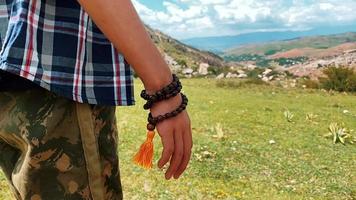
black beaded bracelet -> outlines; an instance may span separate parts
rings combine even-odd
[[[179,107],[174,110],[174,111],[167,113],[163,115],[158,115],[160,116],[154,117],[152,116],[151,111],[148,115],[148,120],[147,129],[151,131],[153,131],[154,130],[156,125],[160,122],[161,122],[166,119],[171,118],[176,116],[184,110],[185,110],[188,103],[188,98],[182,93],[181,92],[182,101]]]
[[[182,87],[181,82],[180,82],[178,77],[174,74],[173,75],[172,73],[173,79],[171,83],[155,93],[151,95],[147,94],[146,90],[142,90],[141,94],[140,96],[147,101],[143,106],[145,110],[150,109],[153,105],[155,103],[162,100],[168,99],[177,95],[181,91]]]

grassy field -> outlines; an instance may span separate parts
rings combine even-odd
[[[138,147],[145,138],[146,111],[142,109],[143,102],[138,95],[143,86],[136,81],[136,91],[137,107],[119,107],[116,112],[119,120],[120,142],[119,151],[122,180],[125,199],[156,199],[169,200],[202,199],[206,200],[225,199],[251,199],[292,200],[309,199],[352,200],[356,199],[356,144],[333,144],[332,140],[323,137],[328,131],[328,126],[333,122],[344,123],[345,127],[355,130],[351,133],[356,137],[356,96],[338,93],[334,94],[316,90],[286,89],[264,86],[254,86],[235,89],[229,88],[217,88],[215,80],[191,79],[193,80],[183,80],[184,90],[190,100],[188,108],[192,120],[194,144],[192,160],[186,172],[180,179],[167,181],[164,178],[164,172],[155,168],[150,171],[146,171],[132,164],[131,159]],[[10,199],[8,189],[4,178],[0,174],[0,199]],[[161,148],[159,137],[155,137],[156,148],[155,159],[158,160]],[[288,122],[284,115],[285,109],[294,114],[292,122]],[[308,112],[318,116],[312,121],[306,119]]]

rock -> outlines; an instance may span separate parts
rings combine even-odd
[[[191,75],[194,71],[194,70],[190,68],[186,68],[182,70],[182,73],[186,75]]]
[[[272,70],[268,68],[266,69],[265,70],[262,74],[265,76],[272,72],[274,70]]]
[[[207,63],[200,63],[198,71],[199,74],[203,75],[207,75],[208,73],[209,64]]]
[[[253,70],[258,67],[255,65],[249,64],[247,67],[248,70]]]
[[[269,140],[269,144],[276,144],[276,141],[272,139],[273,140]]]
[[[245,74],[245,71],[241,70],[238,70],[237,73],[240,74]]]
[[[178,65],[171,65],[170,68],[175,72],[176,72],[180,71],[183,67],[182,66],[177,64]]]
[[[263,76],[262,81],[268,82],[269,80],[269,78],[268,77],[264,77]]]
[[[245,74],[240,74],[236,77],[239,78],[246,78],[249,77]]]
[[[226,78],[238,78],[238,75],[230,72],[226,75]]]
[[[164,56],[165,61],[170,65],[175,66],[173,65],[177,65],[177,63],[172,57],[165,53]]]
[[[224,73],[219,74],[216,78],[217,79],[223,79],[225,77]]]

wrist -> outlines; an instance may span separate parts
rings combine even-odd
[[[175,108],[181,104],[182,100],[181,95],[179,94],[169,99],[158,102],[151,107],[153,108],[150,108],[150,112],[151,112],[153,117],[155,117],[159,115],[166,114],[164,113],[170,112]]]
[[[155,92],[160,90],[172,82],[173,78],[172,79],[172,74],[167,75],[169,76],[165,76],[162,78],[153,79],[146,83],[144,83],[144,87],[146,91],[147,94],[151,95],[155,93]]]

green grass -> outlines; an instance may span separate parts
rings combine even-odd
[[[180,179],[167,181],[164,178],[164,171],[158,170],[156,166],[149,172],[134,165],[131,160],[138,147],[145,138],[146,111],[142,109],[143,102],[138,95],[143,86],[136,81],[136,89],[137,106],[131,107],[118,107],[117,112],[120,133],[119,142],[120,168],[125,199],[160,199],[164,200],[189,199],[203,199],[207,200],[224,199],[264,199],[270,200],[330,199],[347,200],[356,199],[356,145],[333,144],[331,139],[324,138],[323,134],[327,133],[329,124],[333,122],[344,123],[345,127],[356,130],[356,95],[338,93],[332,94],[316,90],[286,89],[264,86],[241,87],[237,89],[216,87],[216,81],[207,79],[183,80],[184,90],[190,100],[188,108],[192,122],[194,143],[193,154],[189,167]],[[155,137],[155,161],[159,158],[162,148],[159,137]],[[0,191],[0,199],[10,199],[8,190],[3,186]],[[292,122],[288,122],[284,115],[286,108],[294,115]],[[305,119],[307,112],[318,115],[313,123]],[[223,137],[219,139],[213,136],[218,133],[223,133]],[[5,185],[4,178],[0,179],[1,186]],[[356,131],[352,133],[356,137]],[[275,143],[271,144],[272,139]]]

